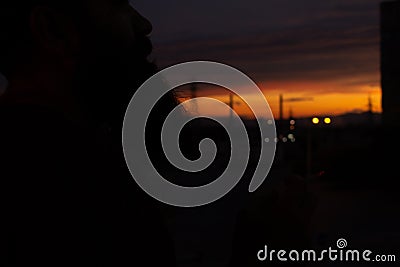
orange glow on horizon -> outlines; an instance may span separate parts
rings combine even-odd
[[[283,114],[284,118],[295,117],[293,118],[320,116],[329,117],[351,112],[358,113],[368,111],[368,100],[371,96],[373,112],[378,113],[382,113],[381,102],[381,90],[380,86],[367,84],[363,85],[340,85],[338,81],[308,82],[295,82],[289,81],[287,82],[281,82],[259,83],[258,85],[263,91],[275,118],[279,118],[279,96],[282,95],[284,100],[283,105]],[[229,100],[228,91],[224,89],[211,86],[210,90],[206,89],[199,90],[198,96],[212,97],[228,104]],[[234,110],[241,116],[248,117],[252,117],[252,112],[243,102],[239,97],[235,97]],[[217,110],[211,110],[206,107],[198,107],[199,114],[205,115],[229,116]],[[245,96],[251,98],[251,95]],[[262,103],[260,100],[260,108]]]

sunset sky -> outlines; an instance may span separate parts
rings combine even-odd
[[[216,61],[230,65],[244,72],[255,81],[264,92],[274,114],[278,114],[279,94],[283,94],[285,100],[284,115],[288,117],[290,109],[296,117],[324,114],[333,115],[349,112],[367,111],[369,95],[372,99],[373,111],[381,113],[381,95],[379,65],[379,6],[380,0],[247,0],[217,1],[213,0],[159,1],[137,0],[132,2],[136,9],[151,21],[153,25],[152,40],[155,48],[153,57],[161,68],[186,61],[201,60]],[[226,101],[225,92],[221,90],[204,90],[199,91],[200,96],[215,96]],[[236,110],[240,113],[247,113],[243,105],[238,105]],[[212,112],[206,107],[199,107],[202,112]]]

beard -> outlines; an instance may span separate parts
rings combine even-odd
[[[95,125],[105,126],[112,129],[118,136],[121,131],[126,110],[134,94],[143,83],[159,71],[159,69],[156,63],[147,59],[147,55],[151,53],[152,47],[149,40],[146,38],[137,43],[136,47],[129,50],[137,53],[127,52],[116,55],[109,55],[96,51],[96,53],[91,52],[86,54],[81,64],[79,64],[77,76],[78,78],[76,95],[77,93],[80,104],[85,113],[88,114]],[[156,104],[152,113],[158,115],[151,115],[149,120],[151,125],[160,125],[162,121],[177,104],[177,100],[173,91],[170,91],[160,99],[160,101]]]
[[[158,71],[157,65],[153,62],[148,61],[145,57],[141,56],[119,55],[121,56],[106,55],[87,53],[78,65],[76,76],[77,77],[76,88],[74,88],[80,107],[91,119],[96,124],[104,124],[115,125],[122,123],[122,119],[125,111],[131,99],[136,91],[144,82]]]

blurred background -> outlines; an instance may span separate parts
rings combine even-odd
[[[193,84],[176,89],[181,101],[203,96],[216,98],[224,102],[240,115],[249,130],[253,152],[248,169],[242,182],[226,197],[208,206],[193,209],[165,208],[165,213],[175,240],[176,251],[180,266],[275,266],[283,263],[257,263],[256,253],[265,246],[277,249],[307,248],[322,249],[335,245],[338,238],[345,238],[352,249],[367,248],[377,253],[396,254],[400,245],[398,181],[400,177],[397,169],[400,114],[400,70],[398,66],[400,42],[400,2],[373,0],[307,0],[303,1],[283,0],[181,1],[173,0],[154,3],[150,1],[135,1],[134,6],[153,23],[152,37],[154,48],[153,58],[161,68],[187,61],[208,60],[228,64],[244,72],[258,84],[268,101],[275,119],[277,134],[277,148],[275,162],[263,186],[252,195],[246,191],[257,161],[258,132],[252,112],[240,97],[223,88],[207,84]],[[203,120],[192,126],[191,139],[195,146],[202,137],[211,136],[218,140],[220,129],[212,122]],[[195,103],[185,108],[191,116],[210,115],[230,120],[232,114]],[[195,178],[194,184],[209,182],[219,172],[214,169],[210,174]],[[215,168],[223,169],[226,163],[222,160]],[[224,145],[229,150],[229,142]],[[338,266],[348,266],[342,262]]]

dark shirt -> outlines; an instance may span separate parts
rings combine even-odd
[[[58,113],[42,108],[27,106],[2,106],[0,110],[0,128],[1,166],[0,173],[2,205],[1,219],[4,223],[1,232],[2,241],[6,246],[6,255],[0,259],[0,263],[5,261],[7,266],[175,266],[175,260],[173,248],[158,205],[139,188],[131,177],[123,159],[122,145],[112,140],[105,134],[73,123]]]

